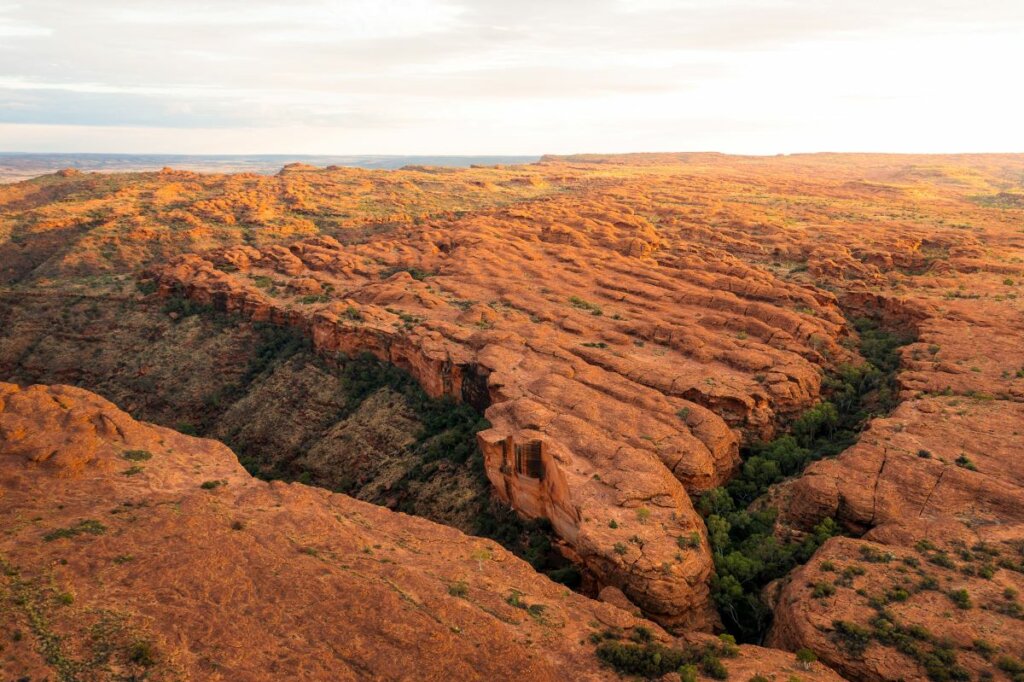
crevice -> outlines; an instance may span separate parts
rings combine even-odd
[[[250,473],[265,480],[294,481],[327,489],[456,528],[468,534],[493,539],[553,579],[579,590],[587,573],[560,552],[560,542],[548,522],[525,520],[493,497],[475,434],[489,427],[479,411],[489,404],[486,373],[474,366],[459,365],[463,380],[458,395],[431,399],[409,372],[368,354],[356,357],[314,351],[307,329],[254,322],[181,298],[142,301],[122,311],[117,302],[62,296],[26,307],[13,302],[3,317],[11,323],[9,334],[26,333],[22,317],[50,319],[33,333],[41,337],[28,350],[0,360],[0,377],[22,383],[67,383],[86,388],[113,401],[136,418],[227,443]],[[88,343],[59,339],[45,332],[50,327],[93,330]]]
[[[875,483],[873,488],[872,507],[872,516],[868,523],[868,527],[873,527],[876,514],[878,492],[878,488],[881,482],[882,476],[888,461],[888,448],[883,446],[883,459],[875,478]]]
[[[940,472],[927,496],[926,497],[918,514],[918,519],[922,516],[927,508],[933,494],[941,482],[948,468],[947,466],[944,466]]]
[[[903,327],[888,327],[889,318],[882,314],[849,320],[858,333],[864,365],[836,367],[827,374],[822,388],[822,401],[779,430],[780,435],[768,443],[758,443],[741,449],[743,464],[737,476],[724,486],[703,494],[694,504],[707,522],[716,569],[711,588],[724,625],[740,642],[761,643],[772,621],[772,611],[761,593],[770,582],[787,576],[793,569],[807,561],[824,541],[845,531],[835,518],[823,518],[810,530],[800,530],[777,523],[778,501],[770,494],[779,483],[801,476],[806,466],[815,461],[836,456],[856,443],[872,419],[890,413],[897,405],[896,374],[899,368],[899,348],[914,339]],[[888,459],[885,453],[876,478],[874,495]]]

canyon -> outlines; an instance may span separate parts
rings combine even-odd
[[[1024,586],[1023,469],[1018,461],[1024,436],[1024,156],[819,155],[765,158],[699,154],[546,157],[534,164],[453,169],[418,166],[389,171],[287,165],[276,175],[210,175],[178,170],[124,174],[62,172],[0,188],[0,499],[4,518],[4,628],[24,634],[0,651],[5,674],[92,680],[146,670],[150,679],[355,679],[561,677],[602,680],[619,674],[717,676],[720,657],[729,676],[816,679],[1018,679],[1024,672],[1019,592]],[[880,362],[873,346],[884,334],[898,339],[886,381],[864,388],[854,434],[835,453],[803,443],[809,463],[792,474],[762,476],[764,443],[784,443],[826,405],[842,407],[843,380]],[[772,618],[739,646],[713,636],[730,626],[728,577],[745,575],[727,544],[753,516],[772,527],[765,548],[807,546],[806,558],[780,561],[784,575],[762,586],[753,576],[737,586],[763,603]],[[748,508],[725,513],[708,503],[747,480],[769,480]],[[683,674],[661,668],[673,655],[687,662]]]

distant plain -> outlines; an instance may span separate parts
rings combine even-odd
[[[530,163],[539,160],[539,156],[423,156],[365,155],[334,156],[328,155],[221,155],[38,153],[0,152],[0,183],[18,182],[66,168],[73,168],[83,171],[110,172],[138,172],[158,170],[165,167],[214,173],[249,172],[263,174],[274,174],[285,164],[297,162],[322,167],[334,165],[374,169],[395,169],[410,165],[465,167],[479,165]]]

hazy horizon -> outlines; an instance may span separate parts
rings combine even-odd
[[[800,0],[590,0],[541,1],[463,0],[250,0],[184,1],[130,0],[0,2],[0,149],[42,153],[438,155],[527,155],[700,149],[751,155],[816,152],[977,153],[1024,151],[1024,95],[1005,75],[1024,60],[1024,4],[1010,0],[866,0],[857,4]]]

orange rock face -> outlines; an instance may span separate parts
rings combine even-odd
[[[610,604],[581,597],[548,580],[492,542],[301,484],[266,483],[251,478],[224,445],[138,422],[94,394],[68,386],[20,388],[0,382],[0,546],[1,626],[10,637],[0,655],[0,670],[13,679],[47,679],[52,673],[77,679],[118,679],[134,676],[157,680],[398,679],[507,679],[526,674],[535,679],[615,679],[613,672],[600,667],[587,637],[600,629],[644,626],[668,643],[660,628]],[[793,657],[747,646],[730,664],[734,669],[786,674],[797,669]],[[812,679],[839,679],[820,664],[811,671]]]
[[[110,634],[114,671],[133,672],[132,645],[143,640],[151,646],[156,679],[364,679],[370,671],[375,679],[505,678],[523,670],[542,679],[561,679],[560,670],[578,670],[583,679],[605,679],[584,641],[588,621],[629,626],[635,618],[611,606],[579,597],[545,580],[494,543],[464,536],[450,529],[306,486],[263,483],[250,477],[224,445],[136,422],[102,399],[78,388],[0,385],[0,440],[6,589],[29,595],[23,609],[5,610],[4,623],[26,633],[17,655],[29,660],[31,633],[45,628],[60,639],[61,658],[88,662],[90,627],[109,613],[121,626]],[[515,590],[530,604],[544,604],[543,617],[534,617],[504,600]],[[41,609],[48,616],[42,625],[28,622],[29,607]],[[10,674],[36,672],[31,665]]]

